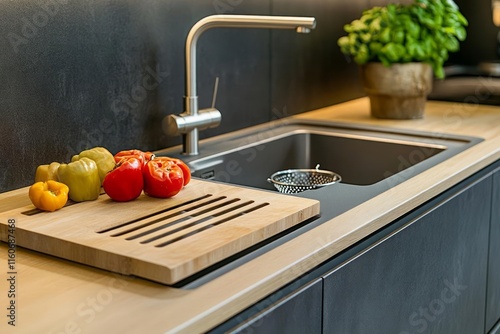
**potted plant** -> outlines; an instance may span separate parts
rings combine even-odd
[[[361,69],[361,77],[365,91],[369,97],[372,115],[379,118],[391,118],[406,119],[423,117],[427,96],[432,89],[433,73],[436,78],[444,78],[443,64],[448,58],[449,52],[459,51],[459,42],[466,38],[466,27],[468,23],[453,0],[416,0],[408,4],[389,4],[383,7],[378,6],[364,11],[361,17],[344,26],[347,35],[338,38],[338,44],[345,55],[351,56]]]

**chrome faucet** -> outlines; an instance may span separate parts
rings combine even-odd
[[[213,106],[210,108],[199,110],[198,105],[198,99],[196,85],[196,46],[199,36],[208,29],[224,27],[235,28],[257,28],[280,29],[294,29],[300,33],[307,33],[317,25],[314,17],[267,16],[255,15],[212,15],[199,20],[190,30],[186,39],[185,54],[186,95],[185,96],[185,112],[178,115],[169,115],[164,121],[165,132],[170,135],[183,135],[183,154],[190,155],[198,155],[198,131],[204,129],[211,127],[216,127],[220,124],[221,118],[221,113]]]

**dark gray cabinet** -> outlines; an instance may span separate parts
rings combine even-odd
[[[300,284],[300,280],[294,283],[290,286],[267,298],[231,320],[215,329],[212,333],[239,333],[266,334],[273,333],[302,334],[306,333],[310,334],[321,333],[322,329],[321,325],[322,321],[322,278],[318,278],[300,287],[296,288]],[[292,290],[289,294],[286,292]]]
[[[490,218],[491,175],[448,197],[440,199],[437,204],[412,219],[395,231],[324,276],[324,301],[323,320],[325,333],[354,333],[358,334],[421,333],[484,333],[484,323]]]
[[[489,251],[488,277],[487,286],[486,322],[486,329],[489,330],[493,328],[496,323],[500,321],[500,169],[497,169],[492,178],[493,185],[492,194],[490,235],[489,244],[490,244]],[[495,329],[500,333],[500,323]]]

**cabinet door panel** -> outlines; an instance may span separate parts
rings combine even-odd
[[[324,276],[324,333],[330,333],[385,334],[424,333],[484,333],[484,327],[489,223],[490,213],[491,177],[488,177],[450,198],[445,198],[441,202],[361,254]]]
[[[487,303],[486,316],[486,329],[492,328],[500,319],[500,169],[493,176],[492,206],[491,215],[490,238],[490,247],[489,254],[488,275]]]
[[[323,283],[321,278],[317,278],[316,280],[300,288],[283,298],[277,301],[272,297],[261,302],[260,305],[272,304],[254,316],[242,322],[237,315],[236,320],[241,323],[234,328],[228,330],[224,324],[210,333],[250,333],[254,334],[263,333],[288,333],[307,334],[321,333],[322,327],[322,301]]]

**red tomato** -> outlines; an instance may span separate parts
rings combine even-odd
[[[191,178],[191,174],[190,169],[186,163],[185,163],[181,160],[176,158],[166,157],[156,157],[153,159],[169,162],[169,161],[173,162],[178,166],[180,167],[183,173],[184,181],[184,186],[188,184],[190,182]]]
[[[137,158],[141,161],[142,165],[144,165],[150,160],[154,158],[156,156],[151,152],[145,152],[137,149],[134,149],[130,150],[124,150],[119,152],[114,155],[115,161],[117,163],[119,163],[121,159],[126,158],[133,157]]]
[[[127,158],[122,158],[120,162],[115,167],[113,170],[106,174],[102,185],[105,191],[112,200],[124,202],[132,200],[138,197],[142,192],[144,184],[142,172],[142,164],[141,160],[135,157],[131,157]]]
[[[165,198],[173,197],[183,188],[184,182],[183,172],[181,168],[173,162],[156,158],[147,162],[143,169],[144,187],[144,192],[149,195],[154,197]]]

